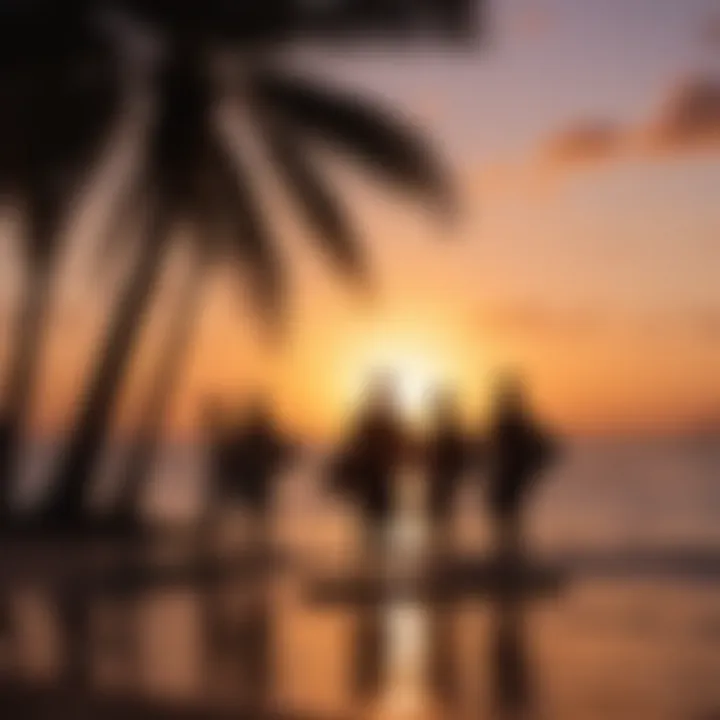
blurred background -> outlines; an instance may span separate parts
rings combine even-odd
[[[346,718],[654,718],[708,720],[720,715],[720,472],[720,7],[715,0],[357,0],[344,3],[134,0],[0,0],[0,705],[8,718]],[[527,465],[526,427],[549,441],[554,450]],[[523,387],[516,414],[498,387],[511,374]]]

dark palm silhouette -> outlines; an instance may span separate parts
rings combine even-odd
[[[62,251],[61,228],[68,211],[74,208],[95,157],[117,113],[119,90],[116,62],[111,49],[86,17],[67,8],[43,8],[39,23],[35,13],[5,13],[0,23],[0,186],[0,202],[19,210],[23,223],[21,262],[23,281],[13,345],[0,412],[0,513],[5,514],[22,431],[28,419],[56,267]]]
[[[180,380],[188,347],[191,341],[196,317],[200,307],[204,276],[201,269],[190,274],[181,290],[181,296],[171,321],[171,326],[164,344],[162,356],[156,368],[150,390],[144,401],[140,419],[141,424],[131,446],[119,483],[119,495],[113,518],[122,528],[140,527],[140,506],[143,490],[147,485],[161,438],[163,421]]]
[[[144,169],[139,180],[143,193],[141,252],[119,300],[97,362],[81,402],[79,414],[46,509],[46,519],[72,526],[83,516],[83,505],[127,370],[142,331],[144,317],[153,299],[155,285],[179,223],[191,229],[198,273],[218,259],[232,259],[248,270],[259,305],[266,317],[281,318],[284,302],[284,272],[271,231],[251,179],[251,167],[239,157],[234,157],[213,121],[217,98],[210,69],[208,48],[212,50],[217,42],[192,33],[172,35],[156,85],[157,113],[150,130]],[[245,72],[242,87],[245,104],[262,130],[273,163],[333,258],[355,276],[363,274],[363,256],[345,214],[308,150],[311,141],[320,141],[353,154],[386,177],[435,201],[449,201],[448,183],[437,159],[409,126],[363,100],[307,79],[293,76],[268,65],[254,65]],[[154,427],[170,399],[179,370],[171,367],[165,387],[151,403]],[[177,358],[183,356],[176,346],[188,344],[190,332],[176,325],[169,347]],[[190,324],[187,317],[178,319],[179,325]]]

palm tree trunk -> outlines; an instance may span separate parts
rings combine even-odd
[[[163,422],[177,391],[199,316],[200,300],[208,266],[204,257],[198,257],[193,266],[189,269],[179,302],[174,312],[163,353],[155,373],[154,381],[141,416],[141,425],[136,438],[130,449],[130,454],[123,472],[117,509],[120,519],[139,523],[141,494],[148,482],[162,437]]]
[[[22,435],[30,413],[35,380],[49,304],[52,274],[52,263],[44,257],[35,261],[31,259],[24,288],[24,295],[21,299],[14,336],[15,344],[9,367],[0,441],[0,517],[6,517],[9,512],[12,480],[18,464]]]
[[[150,219],[142,252],[135,271],[128,280],[119,301],[96,366],[82,402],[78,419],[52,485],[51,495],[45,509],[44,519],[51,524],[69,528],[83,519],[85,500],[92,482],[94,473],[106,440],[130,361],[140,337],[143,324],[162,265],[167,229],[167,217],[160,208]]]

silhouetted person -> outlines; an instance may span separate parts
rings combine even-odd
[[[373,379],[365,405],[364,405],[335,466],[335,482],[340,485],[359,503],[363,518],[363,528],[365,535],[365,547],[372,555],[381,550],[381,539],[392,512],[395,478],[403,459],[406,445],[402,423],[399,416],[392,378],[383,375]]]
[[[233,452],[234,438],[232,432],[232,427],[225,412],[216,400],[210,400],[206,406],[204,416],[204,430],[208,447],[210,465],[206,504],[203,518],[202,529],[206,532],[211,530],[228,486],[234,476],[233,459]]]
[[[502,557],[517,558],[521,552],[522,510],[533,480],[549,463],[554,453],[554,447],[545,431],[536,423],[529,410],[523,386],[517,378],[508,375],[501,382],[497,393],[488,444],[489,458],[489,497],[490,509],[496,523],[498,547]]]
[[[237,500],[259,521],[266,522],[270,509],[270,504],[278,477],[295,455],[295,449],[278,427],[267,405],[259,400],[251,403],[246,409],[242,418],[228,418],[214,403],[209,406],[206,415],[206,424],[211,456],[211,486],[209,502],[212,509],[229,500]]]
[[[443,392],[436,397],[433,422],[427,443],[427,456],[428,504],[431,523],[433,542],[442,547],[449,541],[451,516],[454,502],[462,475],[467,468],[468,450],[455,397],[451,393]]]
[[[244,420],[238,428],[232,453],[232,465],[233,477],[230,481],[229,492],[239,499],[263,525],[264,530],[269,519],[270,507],[277,481],[295,455],[295,449],[279,428],[268,406],[260,400],[253,402],[247,409]]]

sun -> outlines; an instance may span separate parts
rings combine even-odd
[[[378,373],[390,374],[396,384],[397,398],[401,412],[407,421],[415,424],[422,423],[427,413],[428,405],[434,391],[446,384],[450,380],[448,370],[444,365],[440,356],[429,349],[409,342],[395,341],[386,341],[368,349],[357,361],[350,379],[351,389],[350,403],[353,407],[360,401],[369,381]]]
[[[386,366],[396,379],[398,398],[403,413],[413,420],[421,420],[433,391],[437,389],[442,383],[442,374],[428,358],[419,356],[399,356]]]
[[[422,310],[414,306],[405,311],[381,312],[355,321],[337,342],[336,349],[326,366],[318,386],[324,389],[312,397],[318,408],[327,401],[328,413],[328,427],[334,430],[344,428],[363,403],[369,384],[379,373],[393,377],[400,411],[406,423],[418,432],[424,432],[432,421],[434,395],[438,391],[449,391],[455,394],[463,418],[477,417],[483,410],[481,400],[489,371],[488,354],[476,337],[455,317],[432,309]]]

